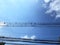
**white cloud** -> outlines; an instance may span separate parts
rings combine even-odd
[[[37,37],[34,35],[30,37],[32,38],[30,39],[35,39]]]
[[[59,18],[60,18],[60,15],[56,15],[56,19]]]
[[[49,10],[46,11],[46,13],[50,13],[54,11],[55,11],[57,15],[56,14],[56,18],[59,18],[60,16],[60,0],[56,0],[52,1],[49,5]]]
[[[28,35],[24,35],[26,36],[22,36],[21,38],[29,39]]]
[[[27,35],[24,36],[20,38],[31,39],[35,39],[37,37],[34,35],[30,37]]]
[[[45,3],[47,3],[51,0],[44,0]]]

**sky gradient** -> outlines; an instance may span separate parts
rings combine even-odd
[[[11,23],[16,22],[29,22],[27,23],[32,22],[42,22],[40,23],[45,22],[45,23],[48,22],[49,23],[60,22],[59,20],[60,20],[60,19],[56,19],[55,20],[55,16],[52,17],[51,14],[47,14],[44,12],[48,11],[46,10],[50,8],[44,8],[45,5],[47,7],[44,1],[45,0],[0,0],[0,21],[3,22],[13,22]],[[16,38],[21,37],[26,37],[24,38],[28,37],[31,38],[32,37],[38,39],[50,39],[57,40],[60,35],[60,28],[58,27],[4,27],[0,28],[0,36],[14,37],[18,37]],[[54,15],[57,13],[53,12],[52,15]],[[40,45],[44,45],[46,44],[42,44]],[[36,45],[38,45],[37,43]],[[48,45],[47,43],[46,45]]]

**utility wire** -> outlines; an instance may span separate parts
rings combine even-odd
[[[31,44],[29,43],[30,44],[24,43],[26,44],[22,43],[17,43],[5,42],[0,42],[0,44],[8,44],[19,45],[33,45],[35,44]]]
[[[25,42],[34,43],[38,43],[49,44],[60,44],[59,40],[46,40],[34,39],[28,39],[22,38],[18,38],[6,37],[0,37],[1,42],[2,41],[6,41],[17,42]]]
[[[9,27],[41,27],[45,26],[54,27],[60,27],[60,23],[19,23],[21,22],[17,23],[13,23],[7,22],[2,22],[4,23],[0,23],[0,26]]]
[[[19,45],[34,45],[32,44],[26,44],[14,43],[6,43],[4,44],[8,44]]]

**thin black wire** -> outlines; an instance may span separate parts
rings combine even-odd
[[[34,44],[25,44],[13,43],[6,43],[4,44],[9,44],[20,45],[36,45]],[[60,44],[60,43],[40,43],[43,44]]]
[[[18,38],[6,37],[0,37],[1,42],[2,41],[6,41],[17,42],[25,42],[34,43],[38,43],[49,44],[60,44],[60,41],[58,40],[46,40],[34,39],[30,39]]]
[[[11,43],[5,42],[1,42],[1,44],[9,44],[20,45],[35,45],[37,43]],[[40,43],[41,44],[60,44],[60,43],[42,43],[44,42]]]
[[[7,42],[0,42],[0,44],[8,44],[19,45],[34,45],[29,43],[27,44],[28,43],[23,44],[25,43],[13,43],[9,42],[11,43]]]
[[[6,27],[39,27],[44,26],[55,27],[60,27],[60,23],[16,23],[4,22],[4,24],[8,24],[3,26]],[[1,24],[0,26],[2,26]]]

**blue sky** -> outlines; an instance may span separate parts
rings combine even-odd
[[[0,21],[3,22],[49,22],[50,23],[55,22],[59,22],[60,19],[56,20],[55,17],[51,17],[50,14],[45,14],[45,11],[49,8],[43,8],[42,4],[44,3],[43,0],[0,0]],[[54,40],[58,39],[58,38],[60,35],[60,30],[59,32],[60,28],[58,27],[4,27],[0,28],[0,36],[4,36],[13,37],[25,37],[23,36],[30,37],[35,36],[35,38],[40,39],[56,39]],[[56,13],[52,13],[53,15]],[[42,43],[41,45],[43,45]],[[45,45],[45,44],[44,43],[44,45]]]

